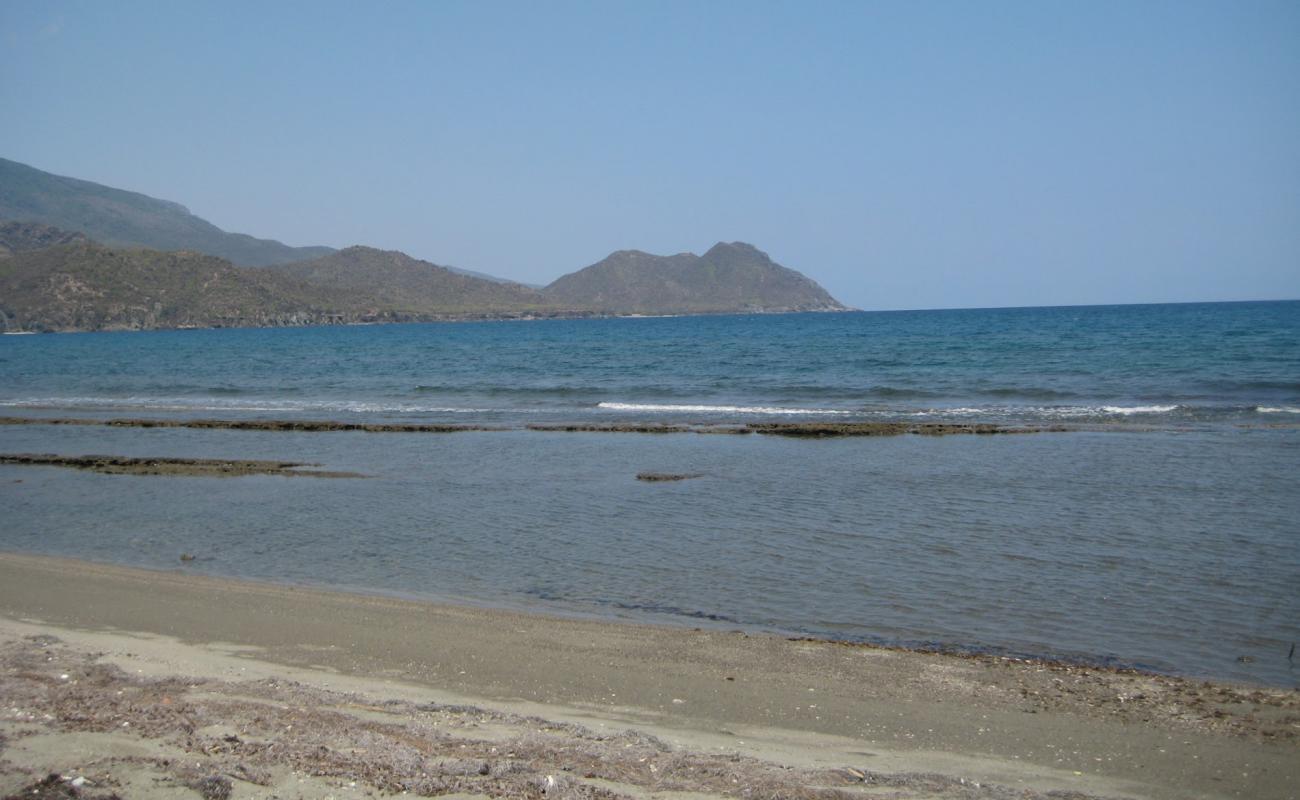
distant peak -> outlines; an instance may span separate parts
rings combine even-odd
[[[419,260],[402,251],[385,249],[366,245],[352,245],[338,252],[339,254],[349,258],[358,259],[364,259],[369,261],[386,260],[391,262],[410,261],[419,261]]]
[[[704,254],[703,259],[707,261],[717,262],[724,261],[771,261],[769,255],[748,243],[738,241],[729,243],[718,242]]]
[[[763,254],[763,252],[751,244],[744,242],[737,241],[735,242],[718,242],[705,253],[730,252],[749,254]]]

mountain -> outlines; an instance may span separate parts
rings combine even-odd
[[[525,283],[502,278],[478,271],[450,265],[440,265],[444,268],[452,272],[497,283],[502,283],[523,286],[534,289],[540,289],[543,287],[539,284]]]
[[[719,244],[702,257],[687,253],[668,257],[623,250],[544,289],[472,277],[396,252],[356,246],[320,258],[272,267],[238,267],[223,259],[196,252],[109,247],[48,226],[25,223],[0,224],[0,244],[9,254],[0,257],[0,331],[128,330],[197,327],[248,327],[645,314],[732,313],[845,309],[812,281],[775,263],[747,244]]]
[[[94,242],[78,241],[40,249],[21,251],[0,259],[0,330],[35,331],[132,330],[196,327],[251,327],[431,321],[585,315],[579,310],[564,310],[547,303],[535,289],[469,277],[393,252],[355,246],[321,259],[275,268],[238,267],[223,259],[195,252],[106,247]]]
[[[158,250],[190,250],[224,258],[238,265],[259,266],[309,259],[333,252],[331,247],[291,247],[280,242],[224,231],[191,213],[180,204],[90,182],[51,174],[17,162],[0,158],[0,219],[37,222],[83,233],[92,239],[110,245],[146,247]]]
[[[292,248],[280,242],[225,232],[192,214],[179,204],[72,178],[58,176],[0,158],[0,330],[79,330],[288,325],[634,314],[744,313],[846,310],[815,282],[772,261],[765,253],[746,243],[718,243],[702,256],[686,253],[664,257],[627,249],[541,288],[419,260],[400,252],[357,246],[338,251],[323,247]]]
[[[747,243],[717,243],[701,257],[688,252],[670,256],[657,256],[634,250],[617,251],[596,264],[562,277],[543,289],[542,293],[556,303],[613,314],[665,314],[830,311],[848,310],[816,283],[800,273],[772,262],[768,255]]]
[[[0,223],[0,259],[16,253],[36,250],[58,245],[89,241],[82,233],[66,231],[43,223],[10,221]]]
[[[552,304],[536,290],[522,285],[489,278],[480,278],[414,258],[397,251],[388,251],[362,246],[354,246],[317,259],[274,267],[271,271],[303,283],[352,297],[365,297],[368,304],[387,309],[422,314],[509,312],[539,310]]]
[[[86,330],[218,326],[248,319],[289,323],[291,314],[307,305],[292,285],[264,271],[236,267],[222,259],[197,253],[108,248],[95,243],[81,242],[21,253],[0,261],[0,320],[7,328],[23,330]]]

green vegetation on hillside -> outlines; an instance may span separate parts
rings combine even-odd
[[[217,257],[191,252],[107,247],[58,230],[23,228],[37,239],[68,240],[72,242],[35,250],[18,250],[0,260],[0,330],[56,331],[209,327],[245,327],[622,314],[732,313],[844,309],[811,280],[775,264],[749,245],[718,245],[703,258],[688,254],[663,258],[624,250],[543,290],[471,277],[392,251],[355,246],[318,259],[268,269],[237,267]],[[14,234],[10,241],[30,240]]]
[[[125,330],[189,327],[250,327],[398,322],[567,315],[563,309],[543,303],[536,290],[463,276],[400,254],[352,247],[333,262],[311,262],[284,269],[242,268],[216,257],[195,253],[106,247],[90,241],[19,253],[0,260],[0,330],[46,331]]]
[[[9,221],[0,223],[0,259],[16,253],[42,249],[53,246],[88,241],[82,233],[66,231],[43,223]]]
[[[292,324],[294,312],[320,310],[305,287],[292,286],[260,271],[239,268],[222,259],[190,252],[163,252],[141,249],[115,249],[92,243],[78,243],[18,254],[0,262],[0,311],[11,330],[81,330],[130,329],[253,324]]]
[[[376,307],[410,313],[425,314],[515,312],[548,310],[556,306],[535,289],[518,284],[474,277],[400,253],[355,245],[320,258],[273,268],[275,273],[345,296],[367,298],[366,302]]]

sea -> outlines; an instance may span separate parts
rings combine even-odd
[[[0,452],[297,460],[366,475],[356,479],[267,476],[220,478],[105,475],[50,467],[0,465],[0,550],[60,555],[135,566],[566,615],[1081,662],[1278,686],[1300,684],[1292,645],[1300,641],[1300,301],[489,322],[337,327],[91,333],[0,337],[0,416],[40,417],[473,423],[497,430],[444,433],[323,432],[0,424]],[[1033,434],[832,438],[540,431],[533,424],[685,423],[706,426],[778,421],[978,422],[1066,429]],[[646,471],[697,474],[687,481],[645,482],[635,476]]]

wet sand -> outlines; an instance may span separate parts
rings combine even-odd
[[[1295,692],[994,657],[962,657],[727,632],[560,618],[106,566],[47,557],[0,555],[0,797],[33,785],[50,773],[85,778],[84,796],[163,797],[265,797],[363,797],[404,791],[492,797],[1025,797],[1282,798],[1300,795],[1300,696]]]

